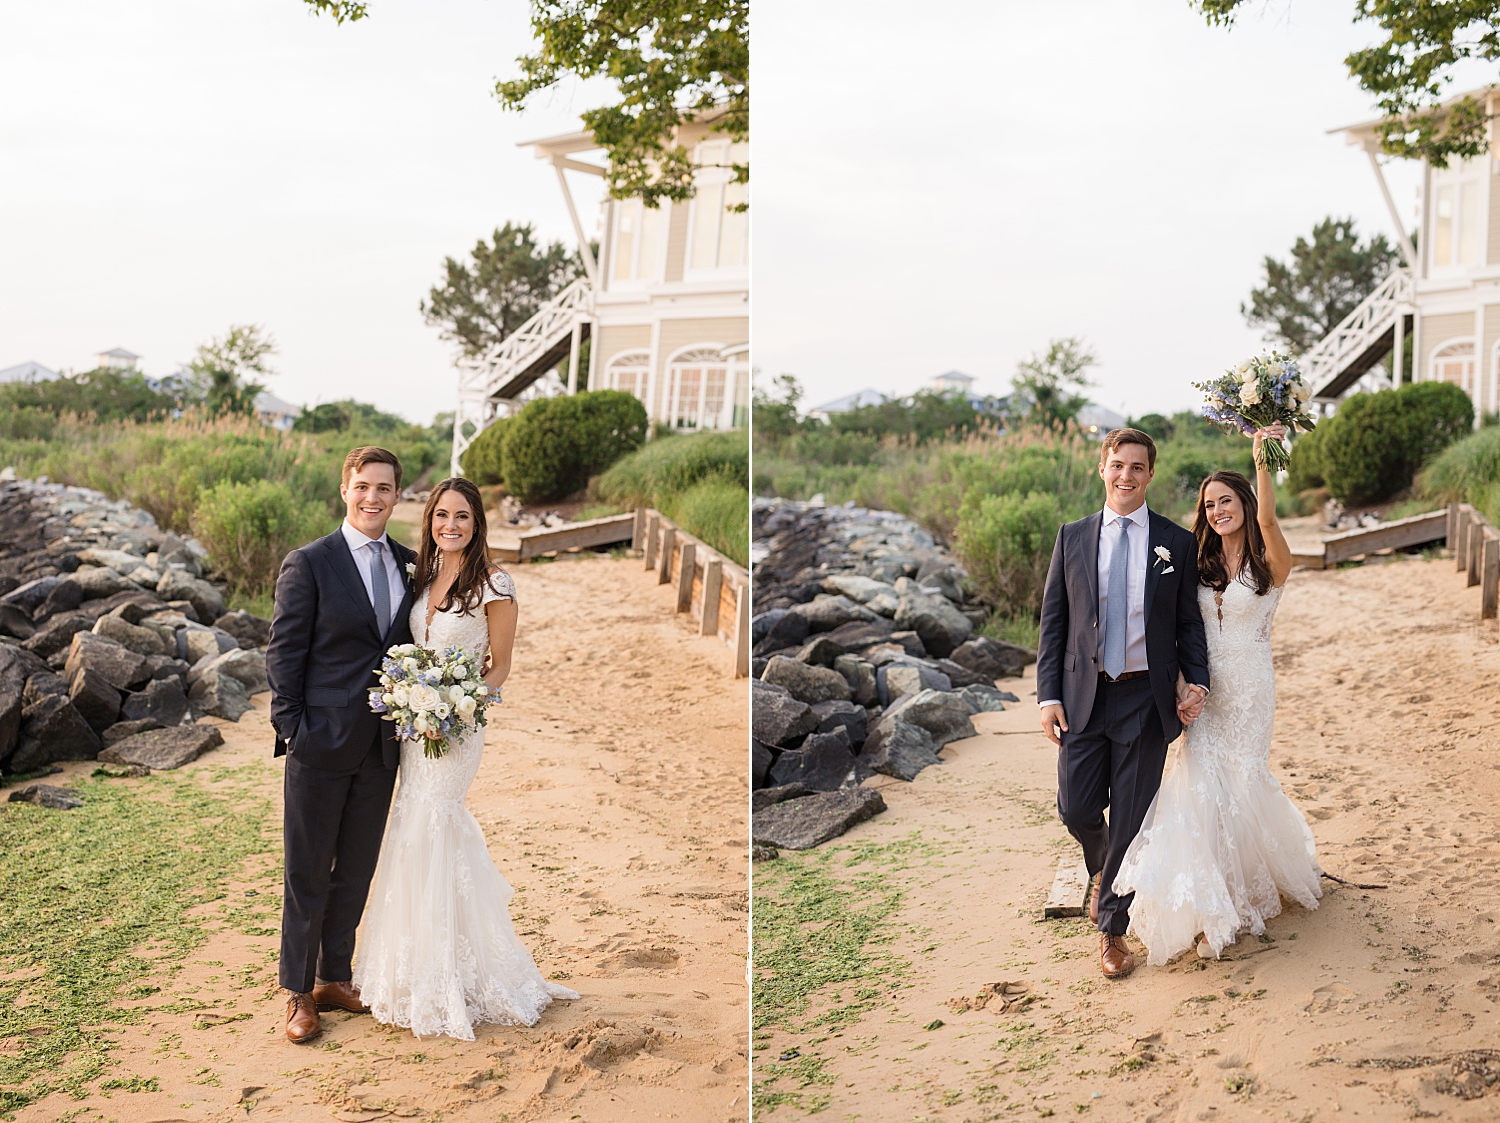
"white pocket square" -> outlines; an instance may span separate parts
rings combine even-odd
[[[1162,570],[1163,575],[1176,571],[1174,566],[1168,566]]]

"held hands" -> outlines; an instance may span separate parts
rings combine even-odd
[[[1184,726],[1189,726],[1202,714],[1208,692],[1198,685],[1185,683],[1180,676],[1177,691],[1177,711],[1179,719]]]
[[[1061,747],[1058,726],[1063,733],[1069,730],[1062,705],[1049,705],[1041,709],[1041,722],[1044,733],[1055,746]]]

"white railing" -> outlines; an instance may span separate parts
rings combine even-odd
[[[499,395],[571,334],[577,321],[591,313],[593,292],[587,277],[579,277],[569,284],[481,359],[460,365],[458,384],[458,402],[455,414],[451,472],[460,475],[462,454],[482,430],[498,416]],[[517,392],[502,395],[504,400],[514,400]]]
[[[1415,297],[1412,274],[1404,269],[1396,269],[1326,336],[1297,360],[1302,374],[1315,398],[1331,397],[1324,392],[1344,371],[1394,325],[1397,317],[1408,313]],[[1374,389],[1378,377],[1367,374],[1360,382],[1372,381],[1365,389]]]

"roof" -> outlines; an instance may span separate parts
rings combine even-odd
[[[974,376],[970,376],[961,372],[956,370],[935,376],[934,380],[957,381],[961,381],[967,383],[971,383],[977,380]]]
[[[818,406],[812,407],[806,412],[840,413],[864,406],[881,404],[888,396],[869,387],[853,394],[843,396]]]
[[[595,138],[591,129],[519,142],[517,147],[534,148],[536,157],[540,159],[551,159],[599,149],[603,147]],[[694,123],[710,123],[724,116],[727,110],[721,107],[714,107],[699,113],[690,114],[688,120]]]
[[[0,382],[25,382],[48,381],[59,377],[58,373],[32,360],[21,364],[0,370]]]
[[[260,392],[255,401],[255,407],[258,412],[278,414],[300,413],[301,407],[290,404],[268,392]]]
[[[98,353],[99,357],[105,357],[132,360],[141,358],[141,356],[122,348],[117,347],[109,350]]]
[[[1344,132],[1349,144],[1361,144],[1374,139],[1376,127],[1391,118],[1389,114],[1370,120],[1327,130],[1327,136]],[[1453,96],[1439,103],[1438,108],[1445,108],[1453,106],[1466,98],[1488,95],[1498,91],[1500,87],[1492,85],[1470,90]]]

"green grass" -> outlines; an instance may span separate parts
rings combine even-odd
[[[21,1043],[0,1052],[0,1116],[5,1116],[57,1092],[82,1100],[94,1086],[136,1091],[149,1082],[133,1076],[97,1083],[108,1072],[113,1036],[121,1027],[141,1021],[154,1007],[121,1004],[153,996],[220,923],[244,932],[271,932],[278,900],[273,890],[250,900],[226,898],[224,883],[246,876],[247,859],[277,851],[271,804],[255,788],[264,782],[264,765],[152,777],[137,783],[90,780],[69,784],[83,795],[84,807],[65,813],[25,804],[0,807],[0,957],[0,1039]],[[154,1009],[186,1009],[197,1000],[188,998]],[[268,882],[279,876],[268,861],[261,871]],[[217,901],[218,909],[196,908]]]
[[[1010,616],[1002,614],[991,615],[979,630],[978,634],[1005,642],[1027,647],[1034,650],[1038,647],[1039,631],[1038,621],[1030,614],[1025,613]]]
[[[600,502],[579,517],[593,517],[643,506],[657,509],[686,530],[743,567],[748,564],[749,534],[749,437],[743,430],[659,436],[615,464],[600,478],[597,491]]]

